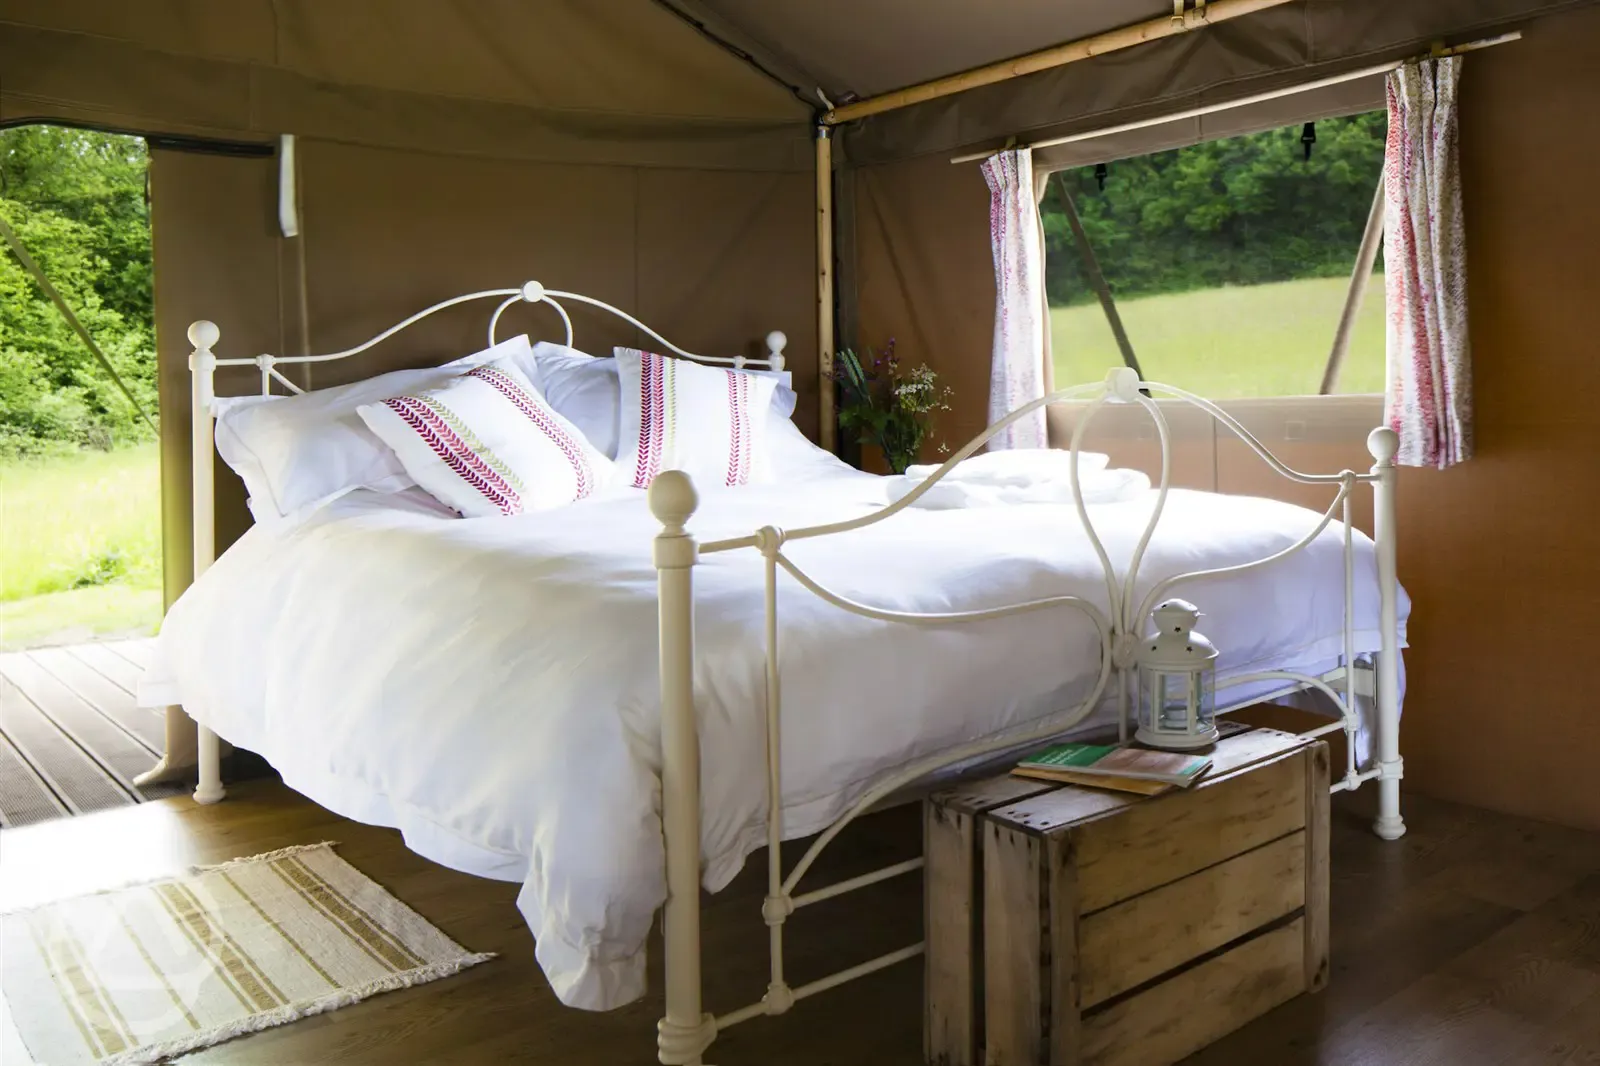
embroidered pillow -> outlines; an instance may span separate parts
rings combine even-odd
[[[430,494],[467,517],[511,514],[555,508],[590,496],[609,481],[613,467],[572,424],[552,410],[525,375],[509,360],[498,360],[470,370],[438,388],[389,398],[357,409],[367,427],[393,449],[408,474]]]
[[[725,369],[619,346],[614,351],[621,384],[621,413],[616,464],[620,475],[636,487],[646,487],[664,469],[682,470],[703,484],[742,485],[770,480],[766,454],[767,420],[777,382],[773,377],[755,372]]]

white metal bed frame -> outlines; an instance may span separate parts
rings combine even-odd
[[[760,1015],[785,1013],[799,1000],[924,953],[920,942],[795,988],[784,972],[784,922],[797,909],[922,868],[920,857],[803,893],[797,888],[823,849],[861,813],[939,769],[1063,734],[1085,720],[1113,684],[1120,704],[1120,731],[1126,740],[1134,656],[1153,608],[1176,584],[1266,567],[1304,548],[1337,520],[1342,529],[1345,603],[1341,666],[1321,676],[1272,669],[1229,678],[1220,687],[1281,681],[1276,689],[1230,706],[1219,698],[1219,714],[1307,688],[1324,693],[1338,710],[1341,719],[1309,734],[1347,733],[1347,768],[1332,790],[1354,789],[1371,778],[1380,782],[1376,834],[1393,841],[1406,831],[1400,812],[1398,580],[1396,574],[1396,433],[1384,427],[1373,430],[1366,442],[1375,462],[1369,473],[1306,474],[1284,464],[1234,417],[1207,399],[1168,385],[1142,381],[1132,370],[1118,366],[1101,382],[1065,388],[1017,409],[954,453],[932,476],[905,497],[860,518],[785,531],[768,525],[745,536],[698,544],[688,527],[698,503],[694,485],[684,472],[665,470],[648,489],[648,504],[662,527],[652,546],[659,591],[663,823],[668,891],[664,912],[666,1010],[658,1026],[658,1056],[663,1063],[696,1066],[720,1030]],[[1086,614],[1101,634],[1101,668],[1091,693],[1074,707],[1045,719],[915,761],[876,783],[814,841],[786,877],[782,872],[781,737],[782,683],[778,667],[778,570],[807,591],[843,610],[880,620],[931,627],[969,623],[1066,606]],[[886,520],[908,506],[1003,428],[1047,403],[1084,402],[1070,445],[1073,494],[1080,523],[1103,568],[1107,608],[1078,596],[1052,596],[997,608],[939,613],[889,611],[843,597],[802,570],[782,551],[789,542],[848,533]],[[768,778],[768,891],[761,909],[770,936],[770,981],[763,999],[720,1016],[703,1012],[701,1000],[699,746],[692,678],[695,658],[693,572],[699,555],[745,550],[759,551],[765,561],[766,747]],[[1298,542],[1261,560],[1167,577],[1140,597],[1135,592],[1139,567],[1165,507],[1170,479],[1170,432],[1156,395],[1196,406],[1229,429],[1279,474],[1297,483],[1335,486],[1334,499],[1315,527]],[[473,301],[499,297],[487,334],[492,345],[500,316],[515,303],[549,304],[560,317],[570,346],[573,323],[560,301],[569,300],[612,313],[650,336],[676,356],[718,365],[783,369],[785,336],[768,334],[766,357],[701,357],[679,348],[630,315],[601,301],[529,282],[519,288],[487,290],[436,303],[354,348],[324,355],[219,359],[214,353],[220,330],[207,320],[191,325],[194,476],[194,557],[196,578],[214,561],[213,384],[216,367],[251,365],[260,369],[263,394],[275,379],[294,393],[304,391],[278,371],[277,365],[331,361],[358,354],[439,310]],[[1153,419],[1160,447],[1161,469],[1153,511],[1123,574],[1118,574],[1093,525],[1077,480],[1080,444],[1096,413],[1107,404],[1138,405]],[[1355,655],[1352,495],[1362,482],[1373,487],[1381,649],[1370,668]],[[217,735],[199,728],[197,803],[213,803],[223,798]],[[1358,770],[1355,751],[1358,698],[1376,703],[1376,749],[1371,769]]]

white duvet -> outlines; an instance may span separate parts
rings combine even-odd
[[[656,593],[649,543],[657,530],[642,493],[630,490],[551,512],[469,520],[444,516],[409,492],[390,497],[359,491],[297,522],[252,529],[172,607],[162,632],[145,702],[178,702],[226,739],[266,756],[292,787],[345,817],[399,828],[414,851],[462,871],[524,883],[518,904],[537,940],[537,958],[563,1002],[592,1010],[620,1006],[643,993],[645,937],[665,894],[660,808]],[[1090,688],[1099,662],[1094,628],[1072,608],[934,630],[860,618],[829,606],[784,577],[780,607],[786,836],[817,832],[881,775],[913,758],[1032,721],[1077,702]],[[861,532],[791,544],[787,553],[819,580],[846,596],[889,608],[923,611],[966,609],[1070,592],[1104,603],[1103,577],[1071,506],[1037,505],[944,511],[911,510]],[[704,557],[697,569],[697,702],[702,750],[704,885],[718,890],[764,840],[762,565],[754,551]],[[1341,651],[1342,567],[1339,536],[1331,528],[1305,552],[1251,575],[1179,587],[1206,613],[1201,627],[1221,649],[1221,672],[1328,664]],[[1261,558],[1299,539],[1317,518],[1302,508],[1261,500],[1174,491],[1145,563],[1143,586],[1163,575]],[[788,528],[867,512],[885,499],[880,478],[836,474],[780,485],[705,491],[690,529],[702,539],[746,534],[767,523]],[[1113,560],[1126,561],[1154,497],[1147,493],[1090,509]],[[1357,644],[1364,653],[1379,645],[1371,543],[1361,538]]]

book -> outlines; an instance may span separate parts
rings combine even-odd
[[[1111,777],[1158,782],[1179,787],[1191,786],[1211,764],[1210,756],[1110,745],[1072,743],[1054,746],[1030,756],[1019,763],[1017,770],[1066,772],[1100,778]]]
[[[1081,773],[1068,770],[1042,769],[1032,769],[1017,767],[1012,772],[1013,776],[1056,783],[1069,784],[1083,787],[1100,788],[1148,796],[1160,795],[1177,787],[1169,783],[1145,779]]]

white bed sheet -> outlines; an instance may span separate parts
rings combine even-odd
[[[562,509],[507,518],[453,519],[411,493],[387,496],[359,490],[296,524],[252,528],[171,609],[163,628],[143,702],[180,704],[227,740],[264,755],[292,787],[339,814],[400,829],[412,850],[459,871],[524,883],[518,903],[537,941],[537,957],[561,1000],[578,1008],[611,1009],[643,994],[645,937],[665,892],[660,810],[656,582],[649,547],[657,528],[641,491],[621,490]],[[912,759],[1031,722],[1082,700],[1098,672],[1098,636],[1073,608],[933,629],[869,620],[831,607],[783,576],[780,608],[786,837],[810,835],[834,819],[875,780]],[[1070,506],[1041,505],[937,512],[909,510],[865,531],[791,544],[786,552],[823,583],[852,598],[897,610],[971,609],[1066,592],[1105,602],[1102,572]],[[764,842],[763,596],[760,556],[745,551],[704,557],[695,570],[698,656],[695,676],[702,751],[704,885],[718,890]],[[1220,672],[1326,666],[1342,649],[1342,552],[1332,528],[1305,551],[1255,573],[1179,587],[1206,612],[1201,627],[1221,649]],[[1301,538],[1318,516],[1274,501],[1175,491],[1145,560],[1142,587],[1164,575],[1262,558]],[[787,484],[704,491],[691,530],[703,540],[859,515],[883,503],[880,479],[818,466],[814,476]],[[1127,560],[1155,496],[1090,509],[1114,562]],[[1378,648],[1376,574],[1369,540],[1359,539],[1357,650]]]

